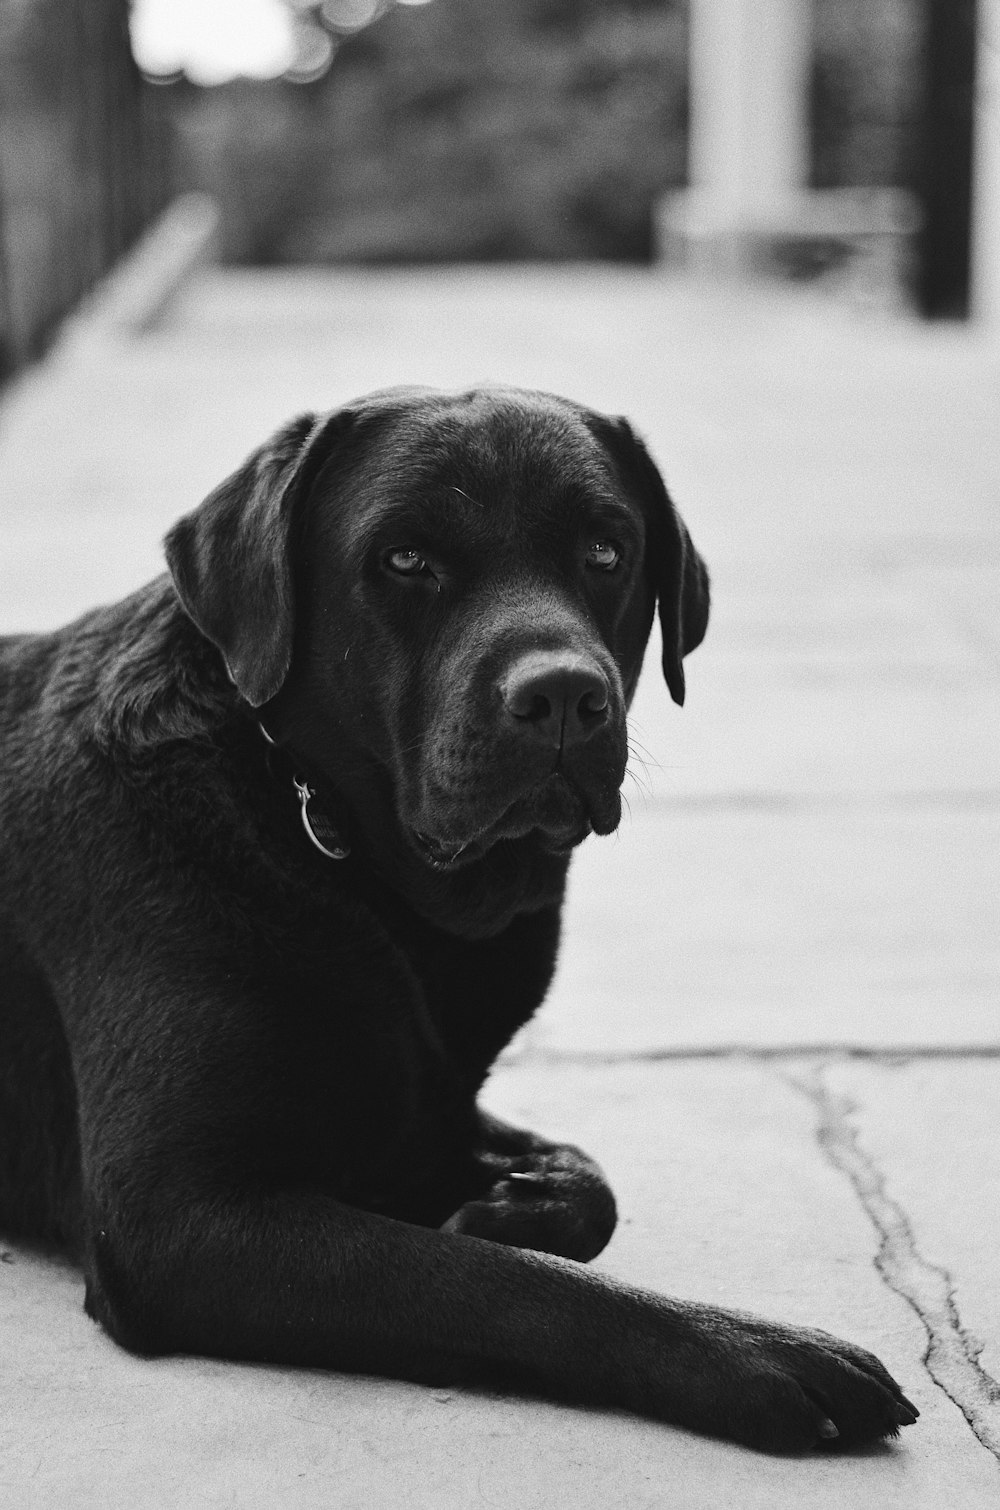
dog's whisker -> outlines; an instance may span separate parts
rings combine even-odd
[[[652,795],[652,788],[647,784],[643,784],[633,769],[626,770],[626,777],[631,780],[638,795],[642,798],[644,802],[649,800]],[[622,794],[624,800],[626,800],[624,790]]]
[[[626,774],[634,781],[638,789],[648,796],[652,796],[653,788],[653,780],[646,760],[629,746],[629,758],[626,770]]]
[[[641,753],[647,762],[654,767],[660,766],[659,760],[637,736],[634,728],[630,722],[628,729],[628,742],[629,748]]]
[[[651,765],[656,764],[645,749],[641,746],[636,744],[633,740],[629,739],[627,745],[629,755],[642,764],[644,769],[648,769]]]
[[[630,755],[640,762],[647,771],[651,769],[658,770],[663,768],[662,763],[657,759],[652,756],[640,746],[636,746],[630,741],[628,746]]]

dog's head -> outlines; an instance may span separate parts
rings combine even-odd
[[[167,557],[180,600],[197,626],[221,651],[235,686],[270,730],[339,793],[375,846],[403,845],[411,861],[440,872],[501,859],[508,871],[514,850],[562,857],[591,830],[604,834],[617,827],[627,752],[625,713],[635,689],[656,602],[659,606],[665,679],[675,702],[684,701],[683,657],[703,639],[708,615],[708,576],[645,448],[625,420],[607,418],[564,399],[513,389],[479,390],[454,396],[409,389],[374,395],[321,419],[308,415],[287,425],[168,535]]]

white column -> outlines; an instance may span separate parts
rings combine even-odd
[[[977,67],[973,181],[972,267],[971,312],[974,319],[1000,333],[1000,0],[979,0],[977,22]]]
[[[807,185],[809,161],[808,75],[811,53],[811,0],[692,0],[690,52],[691,121],[690,126],[690,183],[699,206],[698,219],[713,223],[719,233],[742,231],[767,222],[769,209],[785,203]]]

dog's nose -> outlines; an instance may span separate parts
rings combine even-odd
[[[503,703],[509,715],[525,733],[555,748],[565,748],[584,742],[608,720],[609,684],[600,669],[583,657],[552,652],[539,652],[522,658],[509,670],[501,685]]]

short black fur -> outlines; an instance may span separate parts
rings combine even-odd
[[[666,681],[676,701],[684,700],[683,660],[706,632],[708,577],[651,459],[628,425],[550,396],[500,388],[449,397],[418,389],[377,394],[326,417],[293,420],[169,534],[168,576],[54,634],[5,639],[0,652],[0,1222],[11,1235],[64,1244],[84,1266],[87,1310],[123,1345],[140,1353],[185,1352],[428,1378],[515,1379],[563,1398],[628,1408],[770,1449],[809,1446],[837,1429],[843,1442],[889,1435],[914,1413],[873,1356],[836,1339],[633,1289],[582,1268],[614,1231],[615,1201],[598,1167],[580,1151],[496,1122],[475,1099],[497,1054],[542,1002],[554,967],[569,853],[586,835],[616,827],[627,750],[625,720],[658,601]],[[306,777],[352,853],[332,863],[307,842],[292,776]]]

